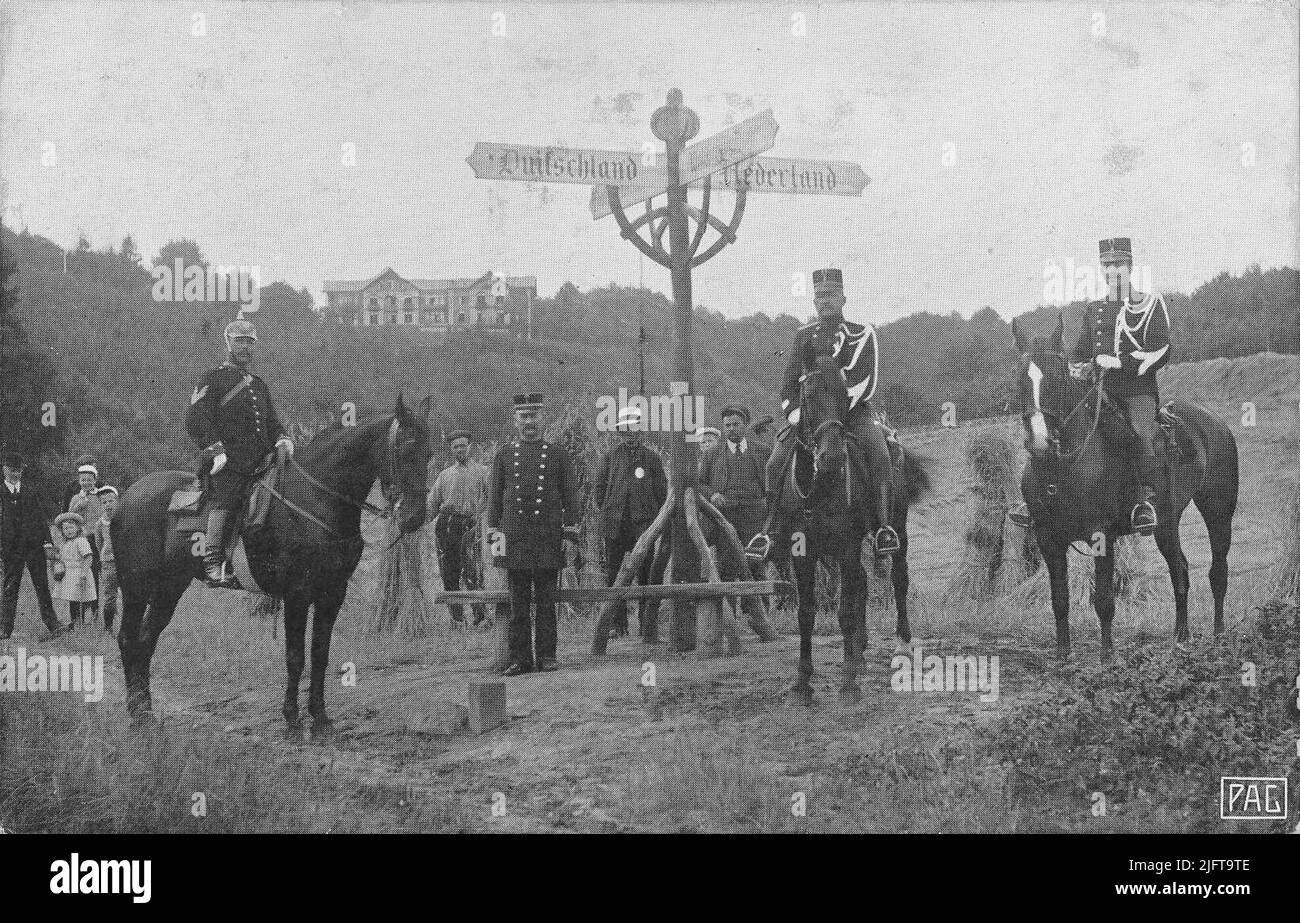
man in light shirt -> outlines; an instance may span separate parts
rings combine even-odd
[[[486,508],[489,473],[487,467],[469,457],[471,434],[464,430],[456,430],[447,437],[453,453],[453,463],[440,472],[434,483],[428,506],[436,515],[434,532],[438,550],[440,572],[444,590],[459,590],[463,584],[465,590],[477,590],[480,585],[475,546],[478,536],[478,520]],[[464,624],[463,605],[449,604],[453,624]],[[473,604],[473,626],[478,627],[485,619],[484,604]]]

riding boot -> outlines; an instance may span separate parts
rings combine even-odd
[[[237,589],[238,583],[233,573],[227,573],[225,567],[225,552],[226,529],[230,515],[230,511],[213,509],[209,513],[205,548],[204,561],[207,584],[213,588]]]
[[[897,534],[890,524],[892,517],[892,497],[891,484],[881,484],[877,488],[875,515],[878,526],[875,535],[875,546],[874,553],[877,558],[883,558],[894,554],[900,550],[901,545]]]
[[[1154,533],[1158,523],[1157,515],[1154,503],[1157,494],[1151,485],[1157,483],[1161,474],[1158,457],[1152,456],[1141,456],[1138,460],[1138,471],[1140,483],[1137,501],[1132,509],[1130,519],[1133,530],[1139,535],[1148,536]]]

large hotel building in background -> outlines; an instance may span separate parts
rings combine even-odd
[[[474,279],[408,279],[387,268],[373,278],[359,281],[325,281],[322,286],[330,307],[341,322],[356,325],[401,325],[443,335],[454,329],[468,327],[488,328],[518,337],[530,336],[533,303],[536,299],[536,277],[508,277],[489,271]]]

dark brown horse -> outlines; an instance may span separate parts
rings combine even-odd
[[[394,413],[350,428],[335,424],[315,436],[285,469],[264,527],[246,545],[250,568],[264,590],[283,598],[287,681],[283,712],[291,736],[301,733],[297,690],[303,670],[307,611],[313,604],[312,663],[308,709],[313,719],[312,737],[326,735],[332,727],[325,708],[324,685],[334,622],[363,549],[359,517],[377,477],[404,534],[424,526],[429,456],[428,398],[416,414],[407,409],[399,395]],[[126,683],[128,710],[138,722],[151,716],[150,669],[158,638],[171,620],[179,600],[193,580],[203,580],[203,562],[184,542],[170,557],[166,553],[167,508],[173,492],[192,483],[193,475],[180,471],[161,471],[142,478],[123,494],[111,528],[124,605],[118,640]]]
[[[1063,323],[1059,316],[1053,335],[1028,341],[1017,323],[1013,323],[1016,346],[1020,353],[1019,386],[1026,447],[1031,455],[1021,480],[1021,492],[1032,516],[1036,538],[1048,569],[1059,656],[1067,656],[1070,648],[1067,548],[1080,539],[1093,547],[1095,567],[1093,600],[1100,624],[1102,658],[1111,656],[1114,606],[1114,545],[1118,536],[1132,533],[1129,518],[1134,471],[1124,444],[1132,435],[1128,423],[1099,399],[1105,385],[1071,377],[1062,341]],[[1238,489],[1237,443],[1228,427],[1202,407],[1176,399],[1172,411],[1181,420],[1190,443],[1172,466],[1172,482],[1156,485],[1158,526],[1154,537],[1170,571],[1175,603],[1175,641],[1190,640],[1187,618],[1188,564],[1181,547],[1178,524],[1189,502],[1194,502],[1207,526],[1212,556],[1209,579],[1214,601],[1214,633],[1221,634],[1227,581],[1227,561]]]
[[[839,622],[844,640],[844,670],[840,692],[841,701],[852,703],[862,698],[857,678],[867,641],[866,616],[868,577],[861,564],[861,543],[874,525],[867,522],[872,486],[843,421],[848,409],[848,396],[840,369],[832,357],[818,358],[817,369],[806,375],[802,384],[800,423],[792,437],[799,440],[779,486],[780,527],[773,537],[773,560],[779,563],[787,557],[792,561],[797,582],[800,653],[797,681],[792,691],[802,704],[812,704],[812,637],[817,607],[815,579],[817,561],[840,568]],[[924,461],[906,453],[901,468],[895,466],[891,524],[899,538],[900,548],[892,557],[891,575],[897,612],[896,637],[903,645],[912,641],[907,611],[909,585],[907,520],[910,505],[930,484]]]

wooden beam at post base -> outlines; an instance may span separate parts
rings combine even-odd
[[[647,586],[605,587],[587,587],[556,590],[555,601],[579,604],[603,602],[612,600],[669,599],[696,599],[714,597],[761,597],[791,592],[791,585],[783,581],[764,580],[681,584],[652,584]],[[477,603],[492,604],[509,603],[510,595],[508,590],[461,590],[436,592],[433,596],[433,604],[470,604]]]

